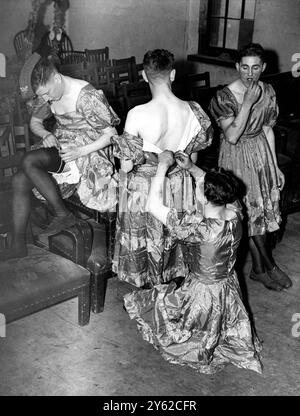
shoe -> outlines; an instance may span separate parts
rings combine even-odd
[[[279,284],[284,288],[290,288],[292,285],[293,284],[291,280],[287,275],[287,274],[280,269],[277,265],[274,265],[273,269],[269,271],[268,270],[268,275],[269,275],[271,279]]]
[[[272,280],[268,274],[269,273],[261,273],[257,274],[252,270],[251,269],[250,278],[252,280],[257,281],[263,283],[263,284],[267,289],[280,292],[279,291],[283,290],[283,286],[282,286],[277,282],[274,280]]]

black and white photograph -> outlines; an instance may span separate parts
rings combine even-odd
[[[204,412],[204,397],[288,397],[300,395],[300,35],[300,0],[0,0],[0,396],[92,398],[97,412],[127,414],[168,411],[195,413]]]

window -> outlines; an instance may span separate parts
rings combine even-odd
[[[199,53],[206,53],[216,55],[225,52],[235,51],[246,44],[252,41],[254,23],[256,0],[201,0],[200,12],[199,43]]]

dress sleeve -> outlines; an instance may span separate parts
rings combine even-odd
[[[113,145],[113,155],[121,160],[131,160],[135,166],[142,163],[144,159],[143,144],[143,139],[139,137],[130,134],[124,131],[122,135],[112,136],[111,140]]]
[[[120,120],[114,111],[109,104],[102,90],[97,90],[92,87],[88,88],[85,88],[80,94],[78,98],[77,105],[77,111],[81,113],[84,117],[88,124],[100,133],[106,128],[115,126],[119,124]]]
[[[202,150],[211,145],[213,137],[213,129],[210,120],[208,116],[197,102],[191,101],[190,105],[196,116],[200,124],[201,128],[196,136],[191,141],[185,150],[185,152],[189,154]]]
[[[172,208],[167,215],[166,226],[168,229],[171,237],[173,241],[178,240],[184,242],[200,242],[207,237],[209,232],[209,228],[205,219],[200,212],[196,211],[186,211],[181,219],[179,219],[177,213],[176,209]]]
[[[32,116],[33,116],[39,119],[44,120],[48,118],[52,115],[52,110],[51,112],[50,104],[41,98],[36,98],[32,103]]]
[[[220,120],[226,119],[236,115],[236,106],[230,95],[223,89],[224,90],[217,91],[216,96],[212,98],[212,99],[209,106],[209,111],[212,116],[216,121],[219,126],[220,124]]]
[[[269,98],[268,108],[267,109],[265,114],[264,123],[265,126],[273,127],[275,125],[278,115],[279,111],[277,103],[276,96],[275,92],[273,88],[270,84],[265,84],[266,86],[266,94],[268,94]]]

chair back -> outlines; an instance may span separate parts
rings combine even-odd
[[[103,90],[104,94],[110,96],[108,95],[113,95],[114,91],[113,86],[111,83],[111,79],[109,69],[109,67],[95,62],[86,62],[85,69],[85,80],[92,84],[95,88]]]
[[[130,63],[125,63],[123,64],[117,65],[109,67],[110,79],[110,81],[114,86],[116,93],[116,95],[119,95],[120,91],[120,86],[124,83],[131,83],[135,82],[135,78],[133,75]]]
[[[86,58],[88,62],[92,62],[101,63],[105,62],[109,60],[109,48],[107,47],[103,48],[97,49],[85,49]]]
[[[26,41],[26,36],[25,38],[26,30],[20,30],[14,37],[13,42],[16,54],[19,59],[22,58],[23,58],[23,48]]]
[[[187,75],[185,79],[187,84],[191,86],[191,87],[204,88],[209,88],[210,86],[210,73],[207,71],[203,73],[193,74],[191,74]]]
[[[151,100],[151,93],[148,84],[144,81],[138,81],[140,82],[126,83],[121,85],[122,90],[122,94],[124,98],[125,111],[128,112],[129,110],[137,105],[145,104],[147,102]]]
[[[123,65],[128,67],[128,69],[130,72],[130,77],[129,75],[130,81],[131,82],[136,82],[139,80],[138,73],[135,56],[130,56],[132,57],[117,59],[112,59],[112,66],[117,67],[123,66]]]
[[[40,44],[38,48],[40,54],[43,55],[45,54],[48,55],[48,51],[50,47],[53,51],[55,51],[59,59],[63,58],[65,53],[68,52],[73,51],[73,46],[71,40],[64,30],[63,30],[60,41],[55,38],[56,39],[51,40],[50,37],[50,32],[46,32],[43,36]]]
[[[207,72],[196,74],[188,74],[178,78],[173,84],[173,90],[176,95],[180,98],[186,100],[194,99],[195,95],[201,94],[202,89],[207,88],[205,89],[210,89],[210,75],[208,71]]]
[[[138,81],[143,81],[142,70],[143,72],[143,63],[138,63],[140,64],[136,64],[137,80]]]
[[[85,73],[85,64],[84,62],[80,62],[78,63],[72,63],[64,64],[60,66],[60,72],[64,75],[79,79],[84,79]]]
[[[69,64],[85,62],[86,60],[86,55],[84,51],[76,51],[72,50],[74,51],[67,51],[61,52],[60,57],[60,61],[62,65]]]

